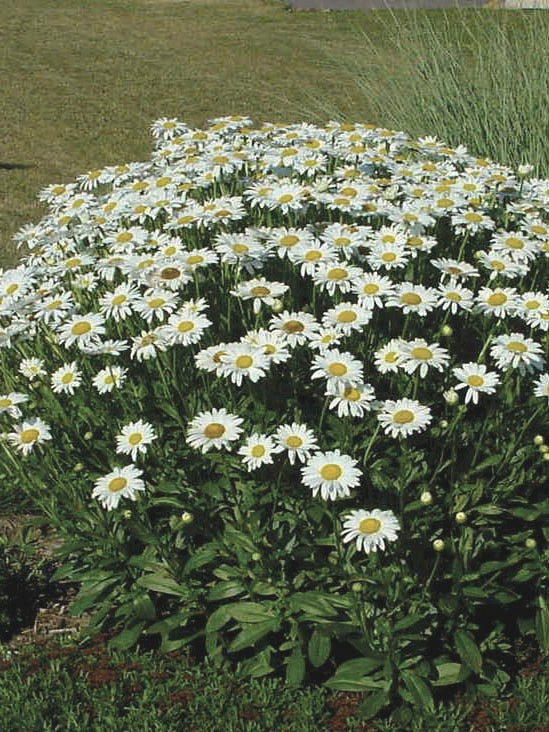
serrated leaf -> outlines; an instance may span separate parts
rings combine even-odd
[[[208,601],[215,601],[228,598],[233,597],[245,592],[245,589],[241,582],[237,580],[229,580],[220,582],[210,589],[207,598]]]
[[[402,679],[406,688],[411,695],[414,701],[417,705],[430,711],[434,711],[434,701],[430,690],[428,686],[422,678],[412,671],[408,670],[402,670],[401,675]]]
[[[330,637],[321,633],[317,630],[314,630],[309,640],[308,647],[308,656],[311,663],[315,668],[319,668],[326,662],[329,657],[331,648],[331,641]]]
[[[154,573],[141,576],[135,581],[139,586],[162,594],[166,594],[180,596],[184,593],[185,589],[181,584],[171,577],[170,576]]]
[[[480,673],[482,669],[482,656],[480,651],[471,634],[463,630],[458,630],[455,634],[454,639],[457,651],[461,659],[476,673]]]
[[[305,672],[306,668],[305,661],[303,654],[299,646],[295,646],[289,658],[286,670],[286,682],[291,686],[299,686],[305,678]]]
[[[279,624],[277,619],[273,618],[272,619],[250,625],[243,629],[236,637],[228,647],[228,652],[238,652],[253,645],[270,633],[278,629]]]

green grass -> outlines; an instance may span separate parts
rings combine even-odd
[[[356,710],[361,694],[335,693],[312,686],[299,689],[285,688],[280,680],[255,680],[244,683],[229,673],[178,654],[161,657],[150,653],[109,654],[100,638],[94,644],[79,648],[76,644],[59,643],[30,647],[0,664],[0,728],[14,732],[74,732],[124,732],[130,728],[145,732],[191,730],[196,732],[334,732],[341,730],[400,731],[456,732],[510,730],[517,732],[542,732],[549,696],[547,669],[538,664],[530,665],[515,681],[506,699],[495,701],[458,698],[448,705],[438,704],[435,715],[428,721],[419,717],[377,719],[367,725],[359,721]]]

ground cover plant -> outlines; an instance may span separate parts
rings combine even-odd
[[[432,715],[439,692],[459,684],[495,696],[516,671],[512,642],[523,636],[547,648],[546,578],[548,341],[548,183],[429,138],[414,140],[402,133],[362,124],[254,124],[247,117],[229,116],[198,130],[175,118],[160,118],[151,127],[156,143],[150,161],[93,169],[70,184],[51,184],[40,195],[51,211],[40,223],[22,228],[15,239],[30,251],[20,266],[2,274],[2,471],[10,473],[64,539],[57,577],[81,585],[73,611],[92,613],[90,632],[115,629],[111,647],[121,650],[147,642],[167,652],[189,647],[243,678],[282,675],[291,686],[312,679],[336,690],[369,692],[360,708],[365,717],[398,705],[418,707]]]

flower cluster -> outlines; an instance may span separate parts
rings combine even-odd
[[[361,495],[370,442],[382,430],[382,439],[403,441],[427,433],[447,412],[443,392],[451,388],[469,410],[479,409],[509,384],[534,401],[549,399],[549,376],[546,369],[549,304],[546,279],[549,250],[549,183],[519,178],[509,169],[455,149],[370,125],[330,123],[324,129],[306,124],[254,126],[248,118],[227,116],[198,131],[177,120],[159,120],[152,126],[156,145],[151,161],[106,167],[79,177],[75,183],[49,185],[39,196],[51,209],[42,222],[22,228],[15,240],[28,251],[19,267],[0,273],[0,352],[9,385],[0,397],[1,420],[25,420],[5,428],[5,441],[27,456],[37,449],[52,450],[63,429],[48,413],[54,403],[65,414],[99,395],[123,422],[112,435],[113,452],[142,465],[111,465],[112,471],[96,478],[92,495],[108,509],[116,508],[121,497],[133,499],[155,480],[152,469],[144,482],[149,454],[168,464],[173,454],[164,447],[171,438],[160,411],[157,419],[131,413],[132,404],[145,406],[157,384],[179,429],[179,449],[202,453],[235,452],[244,473],[266,470],[278,460],[301,465],[301,485],[328,502]],[[359,508],[346,515],[344,541],[356,540],[357,548],[372,552],[395,539],[399,524],[392,511]],[[321,426],[326,412],[343,425],[364,425],[358,441],[332,444]],[[278,416],[250,417],[250,401],[278,407]],[[278,383],[287,389],[277,402]]]

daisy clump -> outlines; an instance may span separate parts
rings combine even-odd
[[[256,124],[244,116],[213,119],[205,129],[195,129],[176,119],[162,118],[152,125],[154,148],[149,161],[116,164],[82,174],[73,183],[48,185],[38,196],[50,208],[43,220],[17,233],[22,258],[17,268],[0,272],[0,471],[16,490],[24,490],[67,540],[60,552],[63,576],[82,585],[79,608],[96,612],[96,627],[117,629],[120,648],[151,635],[165,651],[193,644],[217,660],[234,657],[251,677],[282,671],[292,683],[302,681],[309,668],[334,670],[332,660],[364,652],[368,658],[352,688],[374,690],[382,707],[396,688],[404,688],[402,699],[428,698],[429,687],[481,677],[486,685],[503,683],[513,633],[534,634],[542,644],[549,621],[544,596],[547,504],[548,358],[549,184],[428,137],[420,140],[368,124]],[[350,680],[344,664],[330,681],[339,690]],[[520,609],[522,620],[513,624],[511,609]]]

